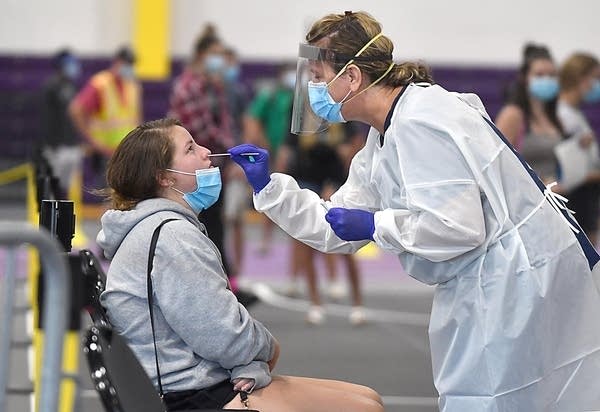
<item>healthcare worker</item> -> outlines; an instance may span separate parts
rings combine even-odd
[[[405,270],[416,279],[436,287],[429,328],[434,378],[441,411],[511,412],[600,410],[600,294],[592,269],[600,259],[558,196],[552,193],[520,159],[495,128],[477,96],[451,93],[432,83],[426,68],[414,63],[395,64],[392,60],[393,43],[381,33],[381,25],[365,12],[327,15],[314,23],[301,46],[293,125],[297,133],[324,126],[324,122],[363,121],[372,126],[364,148],[354,156],[347,181],[326,203],[310,190],[301,190],[290,176],[268,172],[268,153],[263,149],[253,159],[239,154],[248,151],[248,144],[229,149],[233,159],[242,166],[254,191],[254,205],[291,235],[322,252],[353,253],[370,241],[398,255]]]

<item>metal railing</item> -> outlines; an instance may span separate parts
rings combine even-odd
[[[66,329],[68,312],[70,304],[70,278],[65,255],[59,244],[49,233],[45,228],[37,228],[25,222],[14,222],[0,221],[0,244],[13,248],[21,244],[26,243],[38,249],[43,270],[47,280],[44,284],[44,304],[42,309],[45,326],[46,324],[40,382],[39,405],[38,412],[54,412],[58,411],[59,389],[62,373],[63,337]],[[3,404],[6,391],[9,357],[5,348],[0,348],[0,395],[0,408]],[[5,276],[8,286],[15,284],[8,278],[15,277],[13,264],[9,263]],[[3,330],[11,325],[1,325]],[[13,291],[7,289],[5,293],[9,294]]]

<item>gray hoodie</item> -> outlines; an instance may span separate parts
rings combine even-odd
[[[175,202],[161,198],[141,201],[134,209],[127,211],[109,210],[101,217],[102,229],[96,238],[110,262],[106,290],[101,296],[101,301],[115,330],[124,337],[154,383],[158,387],[154,350],[149,313],[146,284],[149,247],[153,231],[164,220],[171,218],[180,219],[167,223],[162,227],[157,243],[152,273],[155,329],[161,379],[164,392],[205,388],[224,380],[242,377],[255,379],[255,389],[268,385],[271,379],[267,363],[273,356],[274,342],[272,335],[261,323],[253,319],[229,289],[218,250],[204,232],[204,227],[192,212]]]

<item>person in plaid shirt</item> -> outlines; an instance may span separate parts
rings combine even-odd
[[[231,115],[228,106],[223,75],[226,68],[225,49],[212,26],[209,26],[196,42],[192,61],[175,80],[170,100],[169,117],[177,118],[191,134],[197,144],[206,147],[214,153],[221,152],[233,145]]]

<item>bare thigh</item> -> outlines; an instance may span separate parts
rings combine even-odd
[[[339,381],[288,376],[274,376],[271,384],[266,387],[255,391],[249,395],[249,405],[251,409],[256,409],[262,412],[352,412],[380,412],[384,411],[379,394],[367,387]],[[225,409],[242,408],[240,397],[236,398],[226,405]]]

